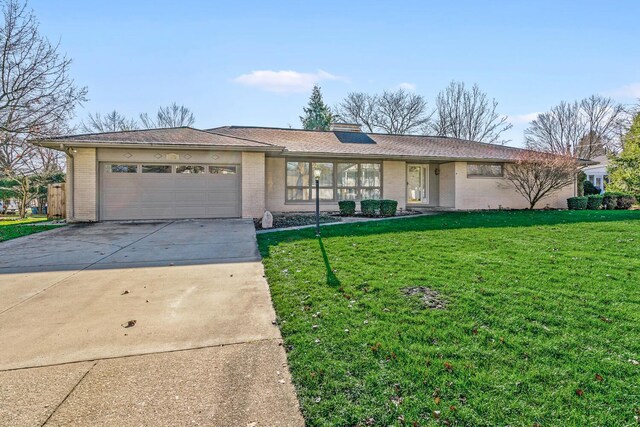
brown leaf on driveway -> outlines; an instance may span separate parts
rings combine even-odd
[[[122,292],[121,295],[125,295],[131,293],[127,290],[126,290]]]
[[[130,320],[127,322],[120,325],[125,328],[130,328],[136,325],[137,320]]]

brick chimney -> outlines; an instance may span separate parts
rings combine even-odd
[[[351,132],[362,132],[361,125],[356,123],[341,123],[335,122],[337,123],[331,123],[330,126],[330,131]]]

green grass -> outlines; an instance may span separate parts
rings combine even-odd
[[[640,360],[640,211],[540,211],[520,212],[450,213],[435,216],[324,227],[322,240],[314,237],[313,230],[287,231],[257,236],[303,414],[310,426],[341,425],[588,426],[638,425],[634,417],[640,415],[640,367],[630,360]],[[448,303],[445,310],[424,309],[416,297],[406,297],[400,290],[410,286],[425,286],[437,291]]]
[[[47,217],[29,217],[24,219],[14,218],[9,218],[5,217],[5,218],[0,219],[0,242],[40,232],[48,230],[62,226],[62,224],[58,225],[28,225],[34,223],[46,221]]]
[[[15,215],[10,217],[0,217],[0,226],[11,225],[26,224],[30,223],[46,221],[48,217],[44,216],[32,216],[21,219]]]

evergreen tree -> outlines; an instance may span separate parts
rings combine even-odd
[[[328,131],[333,118],[330,108],[324,103],[320,88],[318,85],[314,85],[310,99],[307,107],[303,108],[304,116],[299,116],[302,123],[303,129],[310,130],[321,130]]]
[[[607,189],[611,191],[615,191],[629,193],[640,197],[640,112],[634,118],[632,125],[623,140],[623,151],[617,156],[611,156],[608,168],[610,183]]]

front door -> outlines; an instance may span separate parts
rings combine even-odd
[[[429,204],[428,181],[429,165],[411,165],[407,165],[407,203],[412,204]]]

